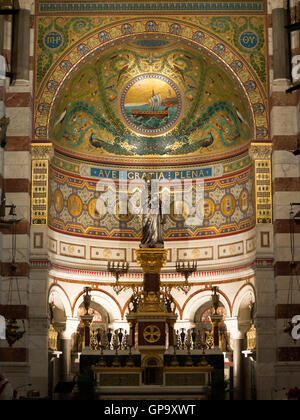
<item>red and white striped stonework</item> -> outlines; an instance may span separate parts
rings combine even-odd
[[[7,128],[5,149],[0,149],[0,186],[6,191],[6,205],[15,204],[18,218],[22,220],[16,225],[16,271],[12,277],[11,267],[12,251],[12,230],[5,228],[0,228],[0,265],[1,269],[0,294],[0,313],[7,318],[17,318],[19,324],[22,329],[21,319],[25,319],[26,332],[22,339],[16,342],[11,349],[5,340],[0,340],[0,371],[4,371],[12,381],[15,387],[27,383],[35,377],[42,387],[47,387],[47,360],[41,360],[39,344],[47,339],[46,304],[42,305],[41,301],[46,300],[46,285],[38,282],[34,274],[30,275],[30,241],[31,185],[31,152],[30,145],[32,137],[33,79],[34,23],[34,1],[20,1],[20,7],[27,15],[27,23],[30,15],[30,23],[22,29],[22,36],[18,41],[22,50],[25,45],[31,53],[25,55],[23,50],[22,62],[18,66],[13,82],[7,78],[5,85],[1,87],[0,93],[4,99],[5,111],[10,121]],[[1,54],[5,56],[8,64],[8,70],[11,70],[12,47],[12,16],[4,15],[0,29],[3,45]],[[8,297],[10,284],[12,288],[12,301]],[[17,292],[17,277],[20,299]]]
[[[295,346],[290,334],[284,332],[287,321],[291,319],[293,315],[300,314],[300,283],[299,279],[300,269],[300,226],[293,223],[295,231],[295,255],[293,259],[291,249],[290,218],[290,203],[300,203],[300,156],[296,156],[291,152],[300,148],[299,135],[299,117],[300,91],[296,90],[291,93],[286,93],[287,89],[291,87],[289,58],[288,51],[288,36],[284,27],[287,23],[286,1],[280,0],[270,0],[268,9],[269,27],[270,96],[271,118],[271,135],[273,147],[272,166],[273,188],[274,240],[274,284],[272,278],[263,280],[268,286],[266,290],[265,302],[267,309],[270,302],[274,302],[274,310],[267,311],[264,325],[265,337],[261,336],[263,350],[258,363],[266,363],[268,375],[273,379],[274,391],[272,398],[281,398],[282,388],[291,388],[300,383],[300,346]],[[291,47],[292,57],[300,54],[300,31],[291,34]],[[299,0],[291,1],[291,18],[300,17],[300,4]],[[300,206],[294,208],[295,213],[300,211]],[[269,334],[268,330],[273,332],[273,337]],[[295,265],[290,264],[294,258]],[[268,378],[261,378],[263,382]],[[271,385],[266,383],[266,388]]]

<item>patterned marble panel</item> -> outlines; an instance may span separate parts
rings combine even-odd
[[[84,245],[80,245],[72,243],[73,244],[68,243],[60,242],[60,255],[61,255],[74,258],[85,259],[86,257],[86,246]]]
[[[91,260],[106,261],[127,261],[126,256],[126,249],[116,248],[91,247],[90,250],[91,255],[90,258]]]
[[[187,260],[191,261],[192,260],[200,261],[203,260],[207,261],[208,260],[213,260],[214,258],[214,248],[211,246],[212,247],[194,248],[177,249],[177,260],[182,261]]]
[[[246,241],[246,253],[250,253],[253,252],[256,248],[257,239],[258,238],[254,237],[249,239]]]
[[[57,245],[57,240],[55,240],[50,237],[48,237],[48,248],[49,252],[56,254],[57,254],[58,250]]]
[[[219,259],[222,259],[235,257],[240,256],[244,254],[244,244],[242,241],[238,242],[237,242],[224,245],[219,245],[218,250],[219,255]]]

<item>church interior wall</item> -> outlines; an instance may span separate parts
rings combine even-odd
[[[103,216],[95,213],[95,201],[99,197],[96,184],[100,174],[106,173],[115,182],[120,169],[127,171],[128,181],[139,180],[147,172],[172,179],[204,178],[206,209],[203,225],[187,228],[182,217],[168,216],[165,228],[165,248],[169,249],[166,266],[162,269],[161,282],[166,289],[171,284],[178,317],[174,330],[191,329],[201,323],[197,317],[211,306],[212,287],[217,286],[229,340],[229,349],[225,356],[227,375],[231,367],[237,388],[236,399],[253,399],[253,374],[255,378],[257,399],[286,399],[286,390],[300,385],[300,347],[285,330],[294,308],[300,309],[299,270],[299,228],[295,224],[294,247],[291,251],[291,203],[300,202],[299,157],[290,152],[299,148],[299,96],[297,91],[287,94],[286,90],[290,87],[287,34],[281,24],[286,18],[286,1],[255,1],[255,11],[229,13],[228,11],[178,10],[168,14],[157,10],[157,2],[153,2],[153,14],[128,12],[124,1],[121,14],[114,9],[114,2],[108,1],[109,13],[97,2],[97,10],[86,14],[84,2],[71,4],[72,11],[51,1],[19,0],[20,7],[26,11],[19,36],[19,59],[13,79],[0,80],[0,117],[10,118],[6,128],[6,146],[0,148],[0,186],[6,197],[6,204],[16,204],[18,220],[15,238],[10,229],[0,227],[1,272],[0,287],[0,311],[8,319],[17,306],[21,314],[17,322],[27,332],[11,347],[0,339],[0,371],[4,371],[16,388],[30,382],[45,398],[59,381],[71,380],[79,371],[78,331],[85,287],[90,287],[95,311],[103,316],[105,328],[129,330],[126,317],[133,287],[140,288],[144,278],[135,257],[141,234],[140,219],[118,214]],[[139,75],[145,76],[142,83],[149,83],[149,75],[160,71],[162,79],[154,81],[160,86],[168,85],[168,100],[176,104],[177,119],[155,128],[132,119],[128,109]],[[9,70],[16,52],[11,50],[12,16],[0,16],[0,55],[5,56]],[[175,271],[178,262],[197,261],[197,271],[190,277],[188,293],[175,287],[184,278]],[[242,353],[247,347],[246,335],[252,323],[249,306],[255,302],[256,351],[254,360]],[[130,270],[120,281],[125,290],[118,292],[114,289],[115,279],[108,269],[108,261],[129,263]],[[58,348],[49,371],[48,330],[52,321],[58,335]],[[214,78],[218,72],[230,86],[241,112],[237,112]],[[205,117],[211,127],[201,139],[202,132],[194,130],[204,111],[194,105],[200,96],[208,112]],[[221,132],[222,111],[225,129],[236,127],[240,137],[234,141]],[[297,32],[291,36],[292,56],[299,54],[300,38]],[[107,77],[97,79],[91,85],[84,72],[95,78],[100,65],[106,68]],[[11,272],[12,248],[16,236],[15,271]],[[85,130],[76,129],[81,118],[88,120]],[[194,93],[201,81],[205,81],[205,90]],[[49,304],[54,305],[54,319],[50,319]],[[292,11],[299,7],[300,1],[292,0]],[[174,126],[179,129],[180,137],[172,137]],[[123,63],[113,61],[124,51]],[[210,119],[210,112],[217,112],[217,120]],[[145,145],[151,136],[152,141],[149,151]],[[19,289],[19,294],[10,290],[13,285]],[[199,78],[198,66],[205,70]],[[155,140],[162,131],[161,143]],[[157,51],[164,52],[165,61]]]

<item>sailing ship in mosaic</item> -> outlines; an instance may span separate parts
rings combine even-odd
[[[179,89],[170,81],[160,75],[144,75],[131,82],[124,92],[122,99],[122,107],[123,115],[131,127],[147,134],[152,134],[161,133],[166,130],[170,129],[177,120],[180,114],[181,108],[181,99]]]

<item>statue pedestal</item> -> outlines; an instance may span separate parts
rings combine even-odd
[[[167,262],[168,250],[159,248],[155,249],[143,248],[145,249],[136,249],[137,264],[142,268],[144,275],[144,290],[146,293],[151,292],[157,293],[160,292],[160,279],[161,269],[165,266]]]
[[[165,296],[161,294],[160,287],[160,278],[161,270],[167,262],[168,250],[156,248],[150,249],[146,248],[136,249],[137,262],[142,268],[144,276],[144,290],[136,312],[130,312],[127,316],[129,323],[137,329],[137,335],[132,333],[131,336],[137,338],[133,344],[137,346],[142,353],[163,354],[168,344],[173,346],[174,338],[173,327],[177,319],[177,315],[173,312],[169,312],[165,303]]]

